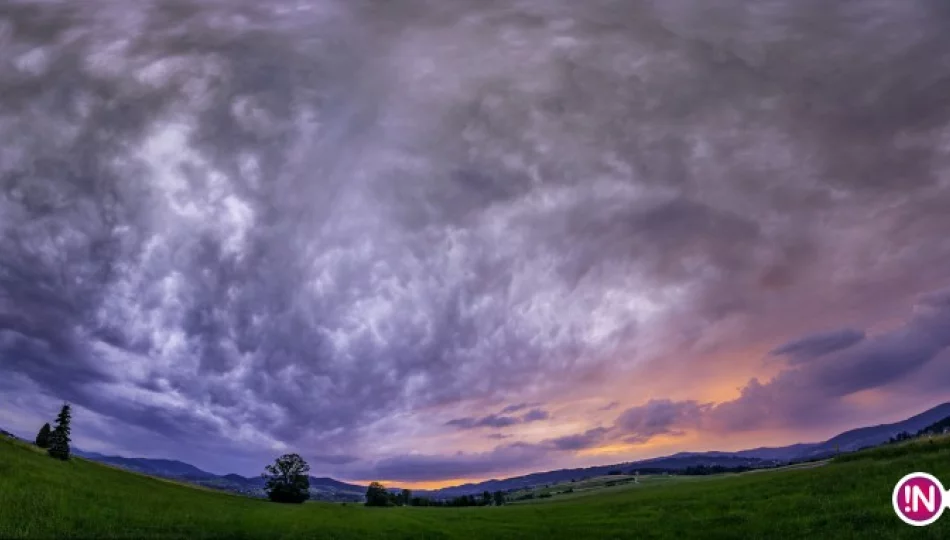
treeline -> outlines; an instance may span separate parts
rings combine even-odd
[[[889,438],[888,444],[892,444],[910,440],[920,437],[945,434],[950,433],[950,417],[947,417],[928,426],[918,431],[914,434],[907,431],[903,431]]]
[[[651,475],[668,474],[677,472],[677,469],[665,468],[639,468],[637,469],[633,469],[628,472],[628,475]]]
[[[913,439],[916,436],[906,431],[903,431],[894,436],[890,437],[888,441],[889,444],[893,444]]]
[[[572,493],[575,492],[573,488],[565,489],[567,490],[551,493],[553,492],[546,492],[538,493],[530,492],[519,495],[514,497],[513,500],[518,501],[530,500],[539,499],[545,499],[550,498],[556,495]]]
[[[702,465],[686,467],[677,473],[681,475],[692,476],[698,476],[729,473],[739,473],[753,470],[753,467],[743,466],[730,467],[718,465],[708,466]]]
[[[920,437],[944,434],[950,432],[950,418],[947,418],[920,430],[915,434],[905,431],[903,431],[889,438],[888,443],[891,444],[907,441]]]
[[[642,468],[631,470],[626,473],[616,470],[608,472],[608,476],[623,476],[634,477],[637,475],[677,475],[696,476],[716,474],[745,472],[754,469],[754,467],[748,466],[701,465],[696,465],[683,468]],[[607,485],[615,485],[626,482],[633,481],[632,477],[608,482]]]
[[[410,490],[406,489],[399,491],[391,491],[379,482],[372,482],[367,489],[365,505],[376,507],[408,506],[441,507],[497,506],[504,505],[507,501],[505,493],[501,491],[490,492],[485,490],[480,496],[470,495],[465,495],[447,499],[436,499],[414,496]]]
[[[919,431],[917,435],[919,436],[928,435],[933,435],[950,433],[950,417],[947,417]]]

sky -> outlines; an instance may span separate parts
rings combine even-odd
[[[559,468],[621,462],[686,450],[728,450],[824,439],[846,429],[905,418],[950,399],[950,8],[944,0],[584,0],[63,1],[5,0],[0,9],[0,426],[30,438],[65,400],[74,405],[73,444],[88,451],[183,460],[213,472],[255,475],[282,452],[299,452],[318,476],[429,487]]]

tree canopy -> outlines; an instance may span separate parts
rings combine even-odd
[[[269,499],[274,502],[287,503],[301,503],[310,498],[309,465],[297,454],[285,454],[275,460],[275,464],[265,466],[265,473],[261,476],[266,479],[266,487]]]
[[[367,489],[365,506],[388,506],[392,504],[389,494],[385,487],[380,482],[372,482]]]
[[[36,446],[44,449],[48,449],[50,445],[51,433],[51,428],[49,423],[45,423],[39,431],[36,437],[35,442]]]

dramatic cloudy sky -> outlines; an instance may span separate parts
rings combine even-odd
[[[283,451],[299,451],[320,475],[423,486],[568,466],[621,461],[682,450],[728,449],[820,439],[856,425],[901,419],[950,398],[950,4],[943,0],[487,0],[109,1],[0,1],[0,426],[30,437],[64,399],[75,405],[74,440],[86,450],[185,460],[215,472],[254,474]]]

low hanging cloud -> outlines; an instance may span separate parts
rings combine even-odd
[[[350,464],[359,460],[358,456],[338,454],[308,454],[308,459],[319,464],[342,465]]]
[[[521,419],[523,423],[527,423],[546,420],[552,417],[546,410],[540,409],[533,409],[522,416]]]
[[[786,357],[790,363],[799,363],[808,361],[827,354],[850,347],[860,342],[866,337],[864,332],[852,329],[845,329],[831,332],[820,333],[804,337],[783,345],[771,351],[770,355]]]
[[[904,379],[933,361],[950,346],[950,291],[942,290],[921,296],[910,316],[901,326],[887,332],[866,337],[836,351],[822,354],[805,364],[792,357],[788,367],[766,383],[753,378],[742,390],[740,397],[733,401],[719,404],[708,413],[708,428],[731,432],[768,427],[794,428],[820,424],[823,418],[841,408],[842,398],[866,390],[886,387]],[[815,342],[812,338],[804,338],[795,344]],[[800,351],[808,348],[796,346]]]
[[[695,401],[682,401],[678,402],[662,399],[648,401],[645,405],[630,408],[626,410],[616,419],[615,428],[619,430],[624,434],[626,442],[645,442],[659,435],[677,435],[682,434],[684,430],[698,428],[703,415],[709,410],[709,405],[702,405]]]
[[[428,481],[470,478],[522,470],[543,462],[546,456],[533,445],[518,443],[500,446],[491,451],[476,453],[459,452],[452,455],[413,454],[390,457],[361,468],[351,470],[349,474],[355,478],[371,478],[401,481]]]
[[[466,417],[449,420],[446,425],[460,429],[467,430],[483,428],[504,428],[512,426],[550,419],[550,415],[547,411],[538,408],[533,409],[522,415],[518,416],[512,416],[503,414],[511,407],[507,407],[498,414],[492,414],[482,417]],[[516,411],[524,408],[519,407]]]
[[[492,414],[481,418],[469,417],[460,418],[449,420],[445,425],[461,429],[494,428],[502,428],[512,426],[521,423],[521,419],[516,417],[508,416],[501,416]]]
[[[539,446],[548,450],[561,451],[577,451],[597,447],[614,441],[632,445],[644,444],[658,436],[682,436],[685,432],[701,428],[703,418],[712,408],[712,404],[701,404],[693,400],[681,401],[674,401],[666,399],[653,399],[642,405],[631,407],[623,411],[610,426],[600,426],[589,429],[581,433],[544,440]]]
[[[602,407],[598,408],[598,411],[608,411],[613,410],[620,406],[620,402],[618,401],[614,401]]]
[[[565,436],[552,439],[545,441],[542,445],[562,451],[573,451],[596,447],[606,440],[607,435],[611,432],[611,428],[600,427],[596,427],[579,434]]]
[[[541,405],[540,403],[519,403],[506,406],[498,413],[502,415],[518,412],[528,408],[537,407]]]

